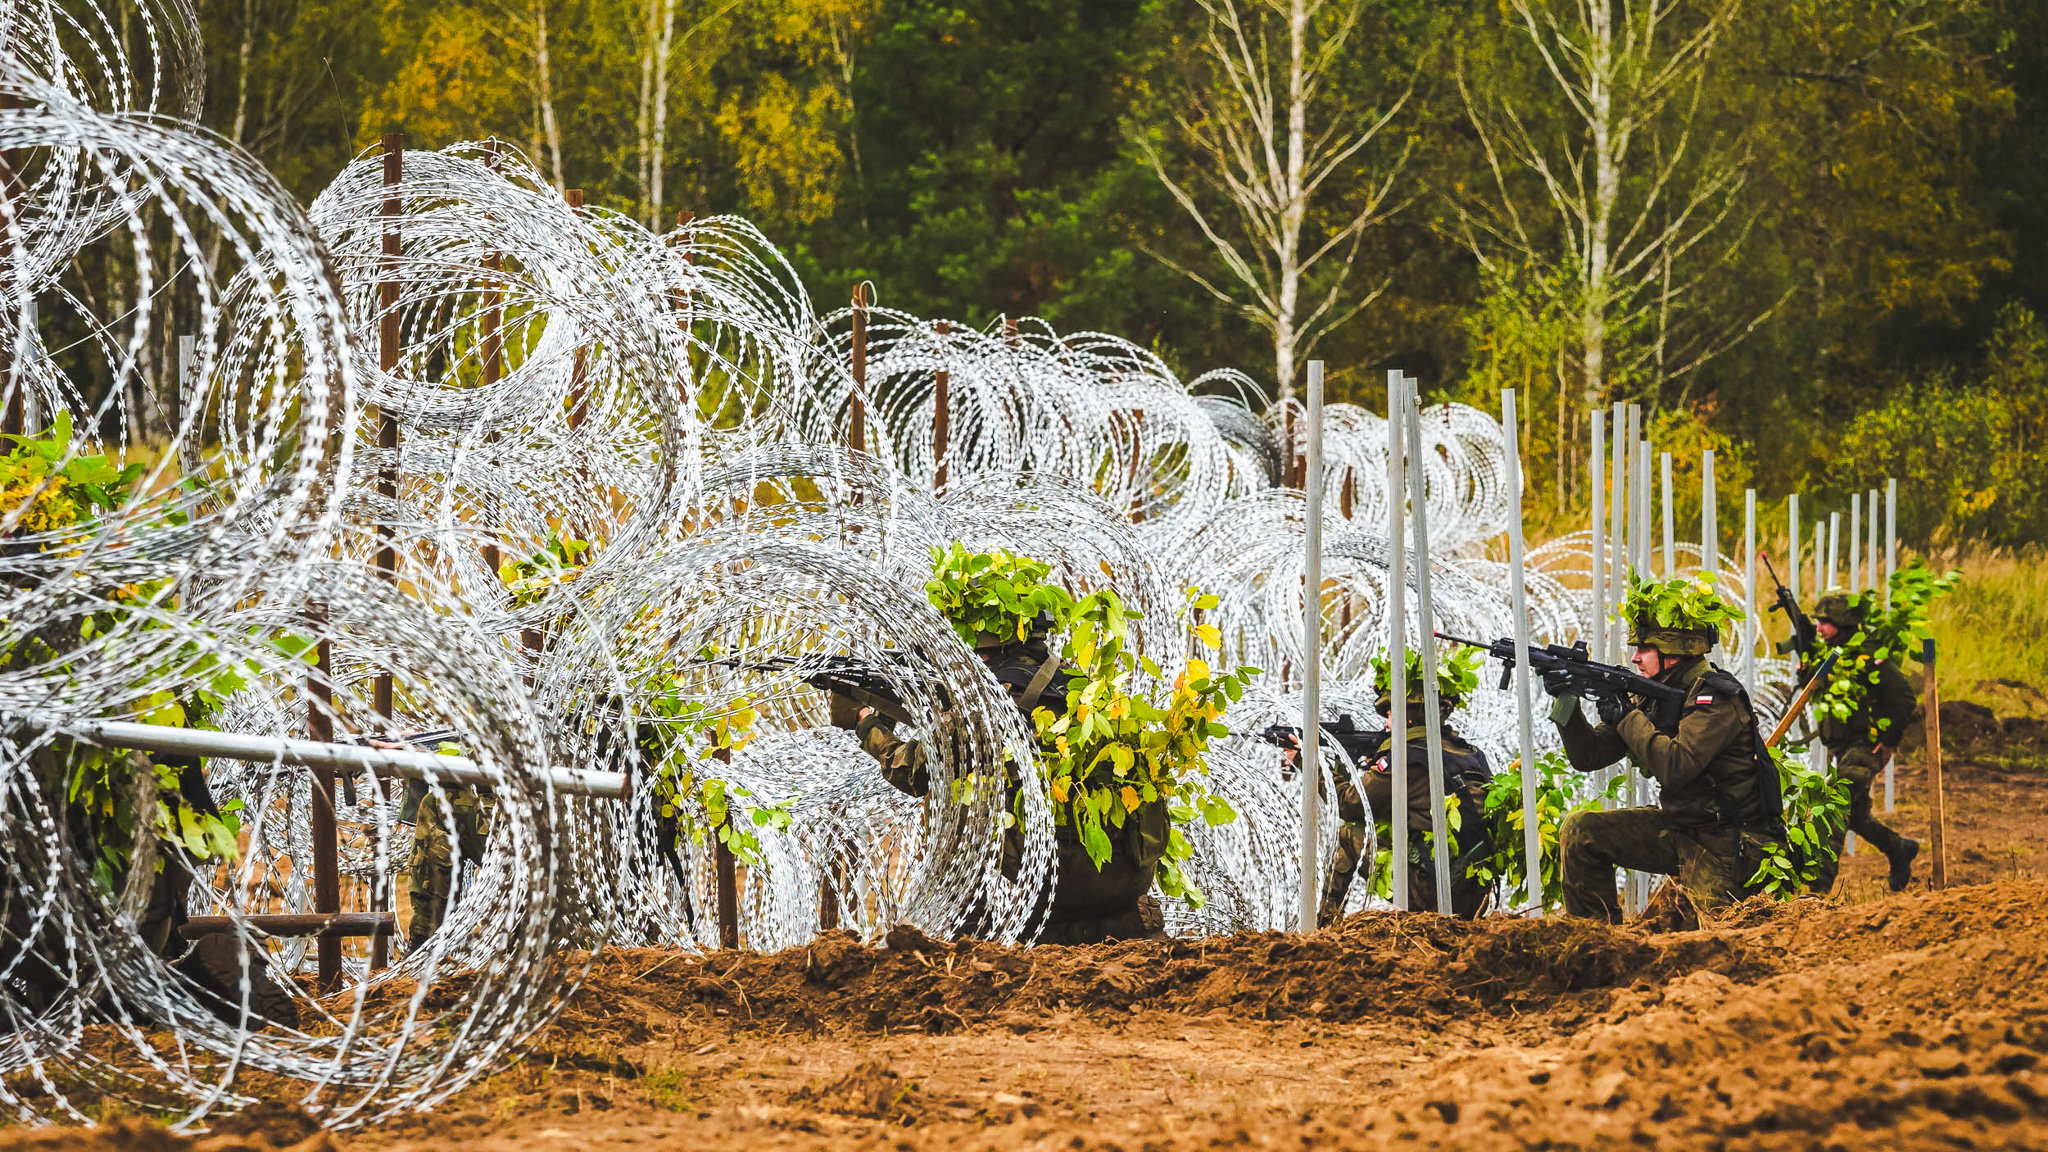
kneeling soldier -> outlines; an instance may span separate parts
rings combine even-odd
[[[1571,813],[1560,831],[1565,912],[1620,923],[1615,869],[1626,868],[1673,876],[1703,911],[1744,898],[1765,846],[1782,835],[1782,813],[1776,768],[1759,733],[1752,704],[1738,680],[1705,659],[1718,637],[1717,622],[1741,614],[1697,582],[1680,596],[1662,596],[1670,624],[1659,624],[1646,603],[1656,592],[1677,592],[1675,581],[1663,586],[1635,583],[1628,602],[1633,662],[1642,675],[1685,689],[1685,701],[1676,718],[1653,719],[1639,698],[1618,693],[1595,696],[1601,724],[1589,724],[1565,680],[1546,678],[1546,690],[1559,697],[1552,709],[1570,765],[1582,773],[1606,768],[1626,756],[1660,787],[1659,806]]]

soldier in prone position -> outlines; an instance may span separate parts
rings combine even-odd
[[[1875,664],[1876,679],[1860,708],[1844,720],[1828,718],[1821,722],[1819,736],[1833,761],[1836,774],[1849,785],[1850,811],[1847,829],[1862,837],[1888,858],[1890,891],[1902,891],[1910,881],[1911,865],[1921,846],[1874,818],[1871,789],[1876,775],[1895,752],[1898,742],[1917,712],[1917,696],[1910,682],[1893,659]],[[1815,607],[1816,631],[1823,641],[1834,645],[1863,628],[1862,612],[1842,593],[1830,593],[1822,597]],[[1825,894],[1833,887],[1847,833],[1838,829],[1833,838],[1834,851],[1812,884],[1812,891]],[[1802,683],[1811,672],[1802,667]]]
[[[1631,621],[1632,661],[1643,675],[1685,688],[1686,700],[1675,724],[1662,728],[1635,696],[1596,694],[1600,725],[1587,722],[1571,684],[1561,676],[1546,676],[1545,689],[1557,698],[1551,711],[1571,766],[1582,773],[1602,769],[1628,755],[1640,771],[1660,784],[1660,806],[1571,813],[1560,831],[1565,910],[1568,914],[1619,923],[1623,916],[1616,889],[1616,868],[1628,868],[1673,876],[1704,911],[1744,898],[1767,845],[1783,834],[1776,769],[1764,745],[1749,698],[1737,679],[1706,660],[1718,631],[1680,620],[1667,627],[1641,616]]]

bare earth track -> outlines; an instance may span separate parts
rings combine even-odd
[[[1566,920],[1459,923],[1425,915],[1366,914],[1311,938],[1272,935],[1031,950],[936,942],[902,929],[879,951],[836,937],[778,955],[612,951],[529,1058],[426,1116],[338,1141],[283,1106],[228,1120],[223,1132],[188,1142],[136,1118],[93,1132],[53,1130],[0,1134],[0,1149],[460,1148],[528,1152],[627,1145],[681,1148],[1109,1148],[1308,1147],[1852,1149],[2044,1148],[2048,1139],[2048,885],[2036,878],[2048,846],[2048,771],[1994,720],[1969,733],[1950,769],[1950,890],[1884,896],[1880,858],[1848,860],[1835,903],[1749,904],[1702,931],[1615,930]],[[1923,777],[1902,763],[1897,827],[1924,839]]]

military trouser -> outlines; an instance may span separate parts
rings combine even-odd
[[[417,808],[412,854],[408,867],[411,911],[407,932],[409,946],[417,949],[442,925],[460,864],[481,862],[495,806],[494,798],[473,788],[452,788],[445,791],[445,801],[454,824],[455,840],[450,839],[449,821],[443,815],[444,796],[429,789]]]
[[[1346,821],[1340,823],[1332,868],[1325,885],[1318,914],[1318,925],[1327,925],[1342,917],[1349,893],[1370,840],[1369,831],[1364,823]]]
[[[1874,817],[1872,786],[1883,766],[1874,749],[1867,747],[1846,749],[1835,757],[1835,772],[1849,787],[1849,816],[1846,831],[1854,832],[1890,859],[1905,848],[1906,839]],[[1813,892],[1824,894],[1831,890],[1838,872],[1840,856],[1846,841],[1846,832],[1837,830],[1832,839],[1832,853],[1817,875],[1810,888]]]
[[[1611,811],[1578,811],[1568,815],[1561,830],[1562,885],[1566,914],[1620,923],[1623,917],[1617,894],[1617,867],[1673,876],[1702,910],[1716,910],[1747,895],[1747,879],[1755,870],[1744,868],[1738,832],[1734,829],[1678,827],[1661,808],[1634,808]]]

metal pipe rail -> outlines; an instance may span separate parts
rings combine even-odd
[[[484,767],[465,757],[291,738],[249,735],[113,720],[68,720],[13,714],[7,717],[94,745],[155,753],[291,764],[332,770],[341,775],[433,781],[445,785],[491,785],[495,778]],[[625,773],[558,767],[544,774],[556,792],[622,800],[630,797],[631,783]]]

